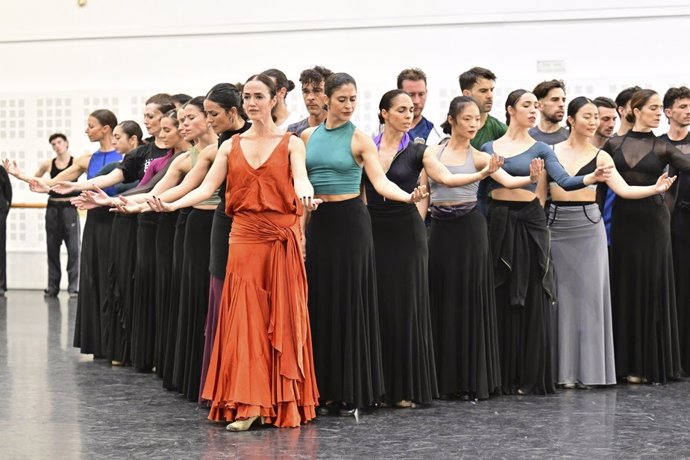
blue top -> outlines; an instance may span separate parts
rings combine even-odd
[[[434,127],[434,124],[422,116],[422,117],[418,124],[407,132],[412,140],[421,139],[426,143],[430,133]]]
[[[310,182],[314,188],[314,193],[318,195],[323,194],[333,195],[350,194],[359,194],[362,174],[362,169],[356,162],[353,155],[351,145],[355,127],[350,121],[333,129],[327,129],[323,123],[318,126],[311,135],[306,146],[306,166]]]
[[[535,158],[542,158],[548,175],[562,188],[567,191],[577,190],[585,187],[584,180],[584,176],[570,176],[561,165],[552,149],[543,142],[536,142],[525,151],[511,157],[507,157],[502,168],[507,172],[513,176],[530,176],[530,161]],[[504,186],[490,178],[487,178],[489,191],[501,188]],[[481,150],[490,154],[496,153],[493,148],[493,140],[483,145]],[[536,184],[533,183],[521,188],[533,192],[536,190]]]
[[[113,162],[120,162],[123,156],[115,150],[104,152],[99,150],[94,152],[89,162],[87,170],[87,179],[90,179],[98,175],[97,173],[106,165]],[[115,187],[111,187],[110,186],[102,190],[110,196],[116,195]]]

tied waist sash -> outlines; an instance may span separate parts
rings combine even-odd
[[[553,300],[553,274],[550,262],[550,240],[549,231],[546,226],[544,211],[538,203],[538,199],[512,210],[512,202],[504,204],[495,201],[490,205],[489,236],[491,244],[495,279],[495,285],[499,286],[509,282],[511,305],[524,306],[531,276],[536,276],[530,273],[532,258],[536,258],[539,269],[538,276],[545,291]]]
[[[281,376],[294,380],[303,381],[305,375],[303,358],[308,329],[306,275],[299,243],[301,236],[299,217],[295,215],[274,214],[276,219],[292,225],[281,227],[269,217],[270,213],[238,213],[234,217],[230,238],[230,243],[249,244],[272,244],[268,293],[269,291],[270,311],[268,335],[272,347],[278,352],[279,358],[278,370]]]

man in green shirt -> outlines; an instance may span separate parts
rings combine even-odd
[[[495,140],[501,137],[506,133],[507,129],[506,125],[490,115],[493,104],[493,95],[495,87],[496,75],[488,69],[480,67],[474,67],[459,75],[459,83],[463,95],[472,97],[478,102],[480,111],[481,121],[481,126],[471,143],[474,148],[479,149],[484,143]],[[477,208],[486,216],[486,206],[488,195],[486,188],[486,180],[479,182],[477,197]]]
[[[471,142],[472,146],[478,149],[485,143],[499,138],[504,135],[507,129],[506,125],[490,115],[492,108],[496,77],[494,73],[488,69],[477,67],[473,67],[459,76],[459,84],[463,95],[472,97],[478,102],[481,116],[481,126],[475,137]]]

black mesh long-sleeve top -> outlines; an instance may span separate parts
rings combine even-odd
[[[677,148],[659,139],[651,132],[629,131],[626,135],[612,138],[608,140],[603,149],[610,153],[617,169],[625,181],[631,186],[647,186],[656,184],[659,177],[668,165],[678,171],[690,172],[690,156],[684,154]]]

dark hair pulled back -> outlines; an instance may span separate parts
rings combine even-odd
[[[382,97],[379,104],[379,108],[378,119],[380,124],[384,124],[385,121],[381,113],[384,110],[389,111],[393,105],[394,99],[400,95],[407,94],[403,91],[399,89],[395,89],[386,92]]]
[[[206,95],[204,98],[217,104],[227,112],[234,108],[245,121],[247,117],[242,106],[241,88],[236,85],[228,83],[220,83],[213,86]]]
[[[128,139],[134,136],[137,138],[137,144],[138,146],[143,144],[143,132],[139,124],[132,120],[126,120],[119,123],[119,125],[123,132],[127,137]]]
[[[288,93],[294,89],[295,85],[293,81],[288,79],[284,72],[283,72],[278,69],[272,68],[261,73],[270,77],[275,78],[275,84],[277,91],[285,87]]]
[[[454,119],[460,114],[464,111],[467,106],[473,104],[479,108],[477,101],[473,98],[468,96],[456,96],[450,103],[447,116],[445,121],[440,125],[442,129],[445,134],[452,134],[452,127],[448,120],[448,118]]]
[[[529,91],[522,89],[516,89],[509,94],[507,98],[505,103],[505,107],[506,125],[510,125],[510,116],[508,110],[509,107],[513,107],[515,109],[520,98],[525,94],[529,93]]]

